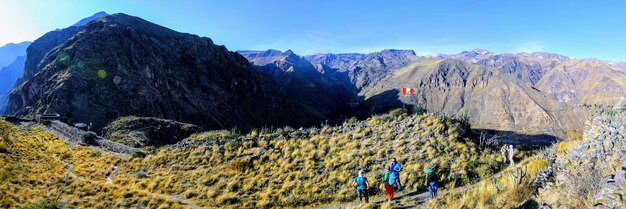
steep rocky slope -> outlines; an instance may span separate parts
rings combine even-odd
[[[15,85],[18,79],[22,76],[24,65],[26,59],[23,55],[15,59],[12,64],[4,67],[0,67],[0,115],[4,114],[6,108],[7,102],[7,98],[10,91]]]
[[[354,53],[348,54],[318,54],[303,57],[313,64],[320,70],[329,69],[333,69],[339,72],[346,72],[352,84],[358,89],[362,88],[368,85],[377,83],[387,72],[403,67],[420,59],[413,50],[402,50],[388,49],[378,52],[363,54]]]
[[[474,128],[501,130],[512,130],[520,133],[537,135],[542,134],[554,135],[564,137],[570,132],[581,130],[582,124],[578,113],[574,111],[574,108],[566,103],[560,103],[543,94],[522,80],[516,75],[505,72],[497,68],[474,64],[452,59],[430,59],[416,62],[402,69],[394,71],[376,84],[363,89],[361,93],[371,105],[379,107],[390,104],[389,99],[394,98],[399,102],[438,112],[469,117]],[[402,96],[397,90],[398,86],[410,86],[416,88],[415,95]],[[392,94],[388,97],[379,97],[383,94]]]
[[[626,105],[626,73],[613,68],[600,61],[586,60],[569,60],[561,63],[547,73],[537,84],[537,88],[554,98],[564,103],[592,105]]]
[[[80,20],[76,23],[69,27],[48,32],[28,46],[27,51],[28,56],[26,62],[24,69],[23,76],[17,83],[19,85],[25,81],[31,79],[38,71],[45,66],[40,66],[40,65],[47,53],[63,43],[78,33],[81,27],[99,17],[107,15],[105,12],[100,12],[88,17]]]
[[[225,47],[215,45],[210,39],[177,32],[132,16],[117,14],[99,18],[82,27],[73,27],[55,32],[54,40],[38,40],[29,48],[28,59],[44,55],[39,64],[27,61],[25,72],[25,82],[10,94],[8,111],[21,116],[32,116],[37,113],[56,112],[68,117],[74,122],[93,122],[96,131],[116,118],[131,115],[167,118],[195,124],[209,129],[232,128],[248,129],[255,127],[290,124],[296,126],[304,125],[323,120],[316,112],[305,106],[288,101],[287,97],[267,78],[252,68],[244,58],[234,53],[227,51]],[[43,48],[53,49],[44,54]],[[34,47],[40,44],[48,47]]]
[[[615,116],[600,115],[589,120],[582,139],[568,141],[559,143],[556,147],[556,153],[549,159],[553,164],[545,173],[545,181],[539,189],[537,201],[553,208],[565,207],[570,208],[615,208],[626,207],[626,123],[626,112],[622,112],[621,115]]]
[[[353,98],[356,93],[346,74],[342,74],[333,69],[329,69],[318,71],[315,66],[306,60],[289,50],[284,53],[276,50],[270,50],[266,51],[239,51],[237,52],[247,58],[256,69],[274,80],[288,96],[315,109],[326,116],[332,118],[349,112],[349,103]]]

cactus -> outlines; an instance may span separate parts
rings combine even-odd
[[[496,191],[496,193],[498,193],[502,190],[499,188],[499,186],[497,178],[492,178],[492,184],[494,187]]]
[[[524,180],[527,176],[527,168],[516,167],[514,170],[510,175],[512,180],[516,186],[522,184]]]

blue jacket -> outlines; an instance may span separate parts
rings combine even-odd
[[[354,182],[358,183],[357,184],[357,189],[362,190],[366,188],[366,185],[368,181],[367,182],[367,178],[359,176],[354,179]]]
[[[392,162],[391,169],[393,171],[398,172],[402,170],[402,168],[400,164],[401,163],[395,162],[393,164]]]

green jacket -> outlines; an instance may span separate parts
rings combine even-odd
[[[390,174],[391,172],[389,171],[384,174],[384,179],[383,179],[385,184],[388,185]]]

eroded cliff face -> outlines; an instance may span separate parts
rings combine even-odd
[[[473,64],[452,59],[430,59],[416,62],[387,76],[375,85],[364,89],[361,93],[365,98],[380,105],[386,101],[376,101],[376,95],[392,91],[397,86],[416,86],[416,95],[401,96],[399,92],[397,98],[404,103],[434,111],[453,115],[466,116],[470,119],[473,128],[501,130],[510,130],[531,135],[545,134],[565,137],[569,131],[581,130],[582,122],[574,107],[567,104],[557,102],[521,80],[515,75],[502,72],[496,68]]]
[[[9,98],[9,111],[22,116],[32,116],[37,113],[56,112],[68,117],[75,122],[93,122],[96,129],[102,128],[111,121],[119,117],[131,115],[166,118],[196,124],[208,129],[237,128],[246,130],[254,127],[291,125],[295,126],[308,125],[322,120],[321,116],[309,108],[291,101],[266,77],[252,68],[244,57],[228,51],[225,47],[215,45],[210,39],[177,32],[132,16],[116,14],[99,18],[80,28],[78,32],[46,53],[37,67],[24,83],[12,92]],[[36,49],[43,52],[51,43],[39,49],[37,40],[29,51],[29,59]],[[73,26],[67,33],[73,32]]]

